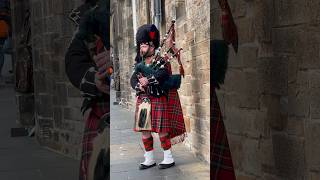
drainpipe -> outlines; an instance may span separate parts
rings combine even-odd
[[[136,4],[136,0],[132,0],[132,11],[133,15],[132,13],[133,27],[134,35],[134,39],[136,38],[135,35],[136,37],[137,27],[137,18],[136,9],[137,11]]]
[[[161,13],[161,0],[154,0],[154,9],[155,15],[154,20],[155,18],[155,24],[158,29],[160,29],[161,21],[162,20],[161,17],[162,16]]]

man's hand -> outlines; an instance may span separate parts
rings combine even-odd
[[[105,51],[93,57],[94,60],[98,68],[98,72],[95,75],[95,83],[98,90],[104,93],[109,94],[109,89],[110,89],[109,85],[106,80],[110,75],[107,70],[111,65],[110,56],[110,51]]]
[[[94,56],[93,58],[98,68],[98,71],[101,73],[105,72],[109,67],[112,67],[112,63],[110,57],[110,52],[109,50],[107,51],[107,50]]]
[[[108,83],[107,85],[106,79],[108,75],[106,71],[103,73],[99,73],[98,71],[95,75],[95,82],[96,86],[98,89],[100,91],[106,94],[109,94],[110,88]]]
[[[142,86],[145,86],[149,83],[147,78],[145,77],[141,77],[143,78],[139,78],[139,81]]]
[[[145,92],[145,89],[144,88],[140,83],[139,88],[140,90],[144,92]]]

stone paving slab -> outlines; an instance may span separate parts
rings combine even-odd
[[[10,137],[10,129],[17,126],[16,121],[17,116],[16,114],[15,93],[12,85],[6,84],[5,86],[0,88],[0,123],[1,121],[0,132],[0,180],[66,180],[74,180],[78,179],[79,161],[70,158],[43,148],[36,142],[35,138],[27,137]]]

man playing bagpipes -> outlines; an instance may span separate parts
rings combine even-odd
[[[109,101],[110,97],[109,88],[109,78],[110,74],[107,68],[111,66],[110,56],[109,21],[109,0],[88,0],[78,8],[73,10],[69,16],[73,22],[78,25],[78,29],[74,36],[65,56],[65,64],[67,76],[73,85],[80,90],[81,94],[84,98],[81,110],[84,115],[85,125],[82,143],[82,154],[80,163],[79,180],[104,180],[109,179],[110,175],[109,154],[109,140],[110,108]]]
[[[177,91],[180,85],[181,80],[181,76],[173,76],[171,70],[170,59],[159,56],[159,50],[156,54],[156,50],[160,45],[160,35],[158,30],[154,24],[146,24],[139,27],[136,36],[137,54],[135,68],[130,80],[132,88],[136,90],[137,99],[136,106],[134,131],[138,132],[142,132],[142,140],[145,150],[145,161],[140,164],[139,169],[146,169],[156,165],[154,158],[153,137],[151,132],[158,133],[160,138],[161,146],[164,152],[164,159],[159,165],[159,169],[164,169],[169,168],[175,165],[171,150],[172,145],[183,141],[186,133],[181,106]],[[178,55],[179,51],[177,51],[174,56]]]
[[[211,66],[211,82],[214,88],[210,93],[211,101],[210,99],[211,107],[211,119],[210,128],[211,132],[210,145],[211,152],[210,157],[210,172],[211,179],[216,180],[234,180],[236,179],[230,150],[228,141],[227,134],[224,124],[223,119],[218,100],[216,93],[216,88],[220,88],[220,85],[224,83],[225,75],[227,70],[228,54],[228,45],[231,43],[236,53],[238,49],[238,36],[237,29],[232,16],[230,8],[228,4],[227,0],[219,0],[219,4],[222,10],[221,21],[223,36],[223,40],[211,40],[210,44]]]

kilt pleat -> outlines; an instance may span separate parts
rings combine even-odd
[[[100,118],[110,111],[109,102],[107,103],[97,103],[92,106],[91,110],[85,120],[85,127],[83,136],[82,141],[82,151],[80,165],[79,176],[79,180],[84,180],[88,179],[89,171],[89,164],[92,152],[93,152],[94,148],[93,140],[99,135]]]
[[[211,122],[210,126],[211,126],[210,138],[211,143],[210,144],[210,163],[211,161],[210,167],[211,171],[210,175],[212,180],[234,180],[236,179],[233,165],[231,153],[229,147],[226,131],[223,120],[221,112],[216,94],[215,89],[211,94]]]
[[[176,89],[173,89],[169,91],[168,100],[168,107],[169,117],[171,121],[172,130],[169,134],[171,139],[171,144],[176,144],[182,142],[186,137],[187,136],[186,131],[184,120],[183,113],[180,100],[179,95]]]

